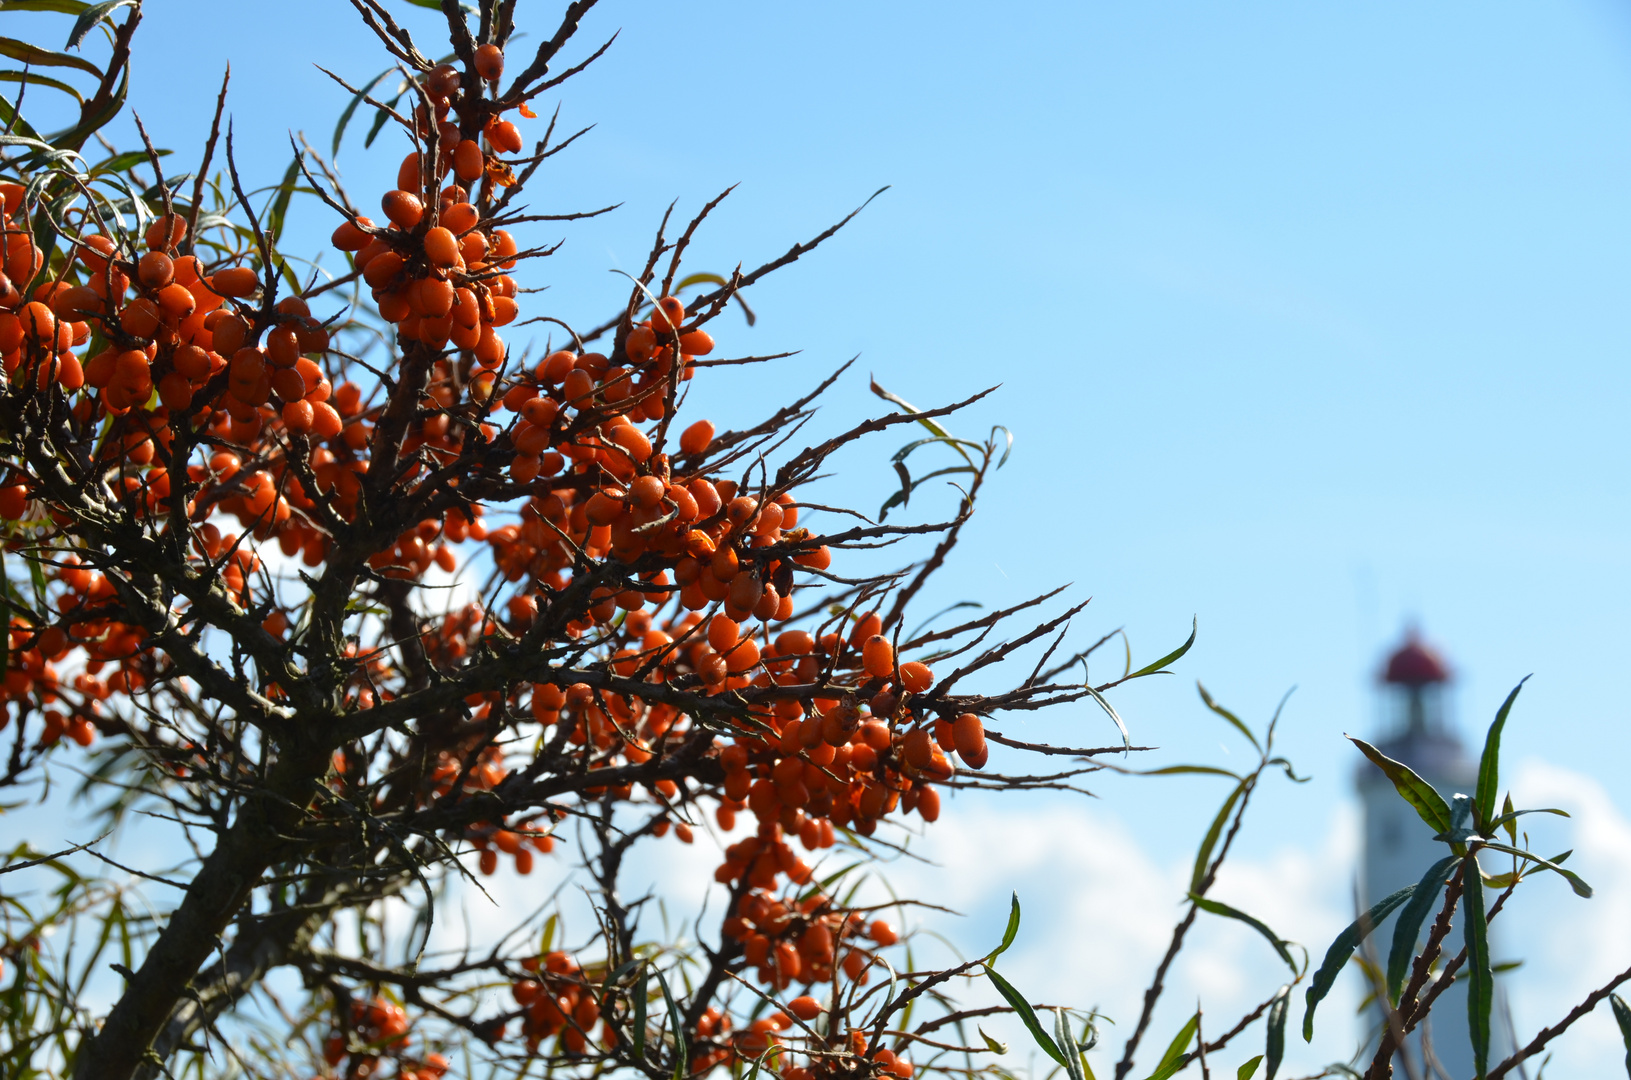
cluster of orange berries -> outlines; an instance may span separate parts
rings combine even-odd
[[[380,227],[363,215],[339,225],[331,239],[336,248],[354,254],[354,267],[369,286],[381,317],[396,325],[399,342],[422,342],[439,351],[449,345],[471,352],[485,374],[476,377],[484,397],[494,386],[494,370],[506,359],[505,345],[496,328],[512,323],[518,312],[516,283],[503,271],[513,269],[518,248],[512,234],[501,228],[487,229],[478,208],[469,201],[470,187],[484,179],[503,186],[511,182],[510,168],[495,156],[498,152],[515,153],[523,147],[516,125],[494,115],[482,131],[490,151],[484,151],[479,141],[462,137],[459,127],[447,117],[460,95],[462,75],[454,65],[443,65],[429,72],[424,87],[432,109],[418,105],[414,121],[420,138],[437,135],[438,153],[433,161],[427,153],[410,152],[399,167],[396,188],[383,195],[380,206],[388,225]],[[495,46],[487,45],[475,64],[479,77],[490,82],[502,74],[503,58]],[[427,206],[422,193],[440,190],[433,206]]]
[[[52,280],[36,286],[29,301],[0,313],[0,363],[14,380],[24,365],[41,390],[56,382],[64,391],[95,390],[106,413],[117,416],[144,405],[156,389],[166,411],[189,411],[196,393],[219,371],[229,372],[225,393],[216,403],[230,414],[241,442],[264,422],[260,410],[276,397],[289,430],[316,431],[328,438],[339,431],[339,416],[327,400],[331,389],[317,364],[302,354],[325,352],[329,343],[327,330],[311,318],[307,304],[296,296],[282,300],[270,325],[248,317],[229,301],[249,297],[261,288],[260,278],[250,266],[227,266],[207,275],[197,257],[174,254],[189,230],[184,218],[172,213],[153,221],[144,232],[148,251],[139,257],[120,250],[114,238],[97,232],[78,240],[76,256],[87,276],[85,285]],[[93,340],[93,326],[105,346],[83,360],[70,349]]]
[[[335,1029],[324,1039],[322,1051],[325,1063],[333,1069],[350,1059],[344,1075],[350,1080],[384,1080],[385,1054],[396,1060],[395,1080],[440,1080],[451,1066],[444,1055],[432,1052],[419,1059],[408,1056],[407,1049],[411,1039],[409,1018],[400,1006],[376,997],[372,1002],[352,1001],[349,1010],[349,1029]]]
[[[695,1030],[697,1048],[690,1062],[690,1075],[700,1075],[718,1066],[749,1060],[764,1062],[767,1052],[779,1047],[791,1047],[783,1035],[794,1027],[794,1017],[807,1023],[816,1019],[825,1011],[820,1002],[808,995],[802,995],[789,1002],[785,1011],[779,1010],[752,1021],[746,1030],[732,1033],[730,1016],[714,1006],[705,1011]],[[910,1059],[882,1046],[868,1053],[868,1037],[864,1031],[852,1029],[840,1036],[830,1036],[822,1041],[840,1047],[852,1057],[866,1056],[876,1065],[878,1074],[910,1080],[914,1072]],[[834,1067],[835,1059],[829,1051],[808,1056],[805,1064],[794,1064],[790,1057],[782,1057],[773,1069],[783,1080],[819,1080],[839,1074]],[[855,1075],[852,1069],[843,1075]],[[804,1039],[807,1045],[816,1040]]]
[[[53,604],[64,618],[60,624],[37,625],[16,614],[10,621],[8,662],[0,689],[0,730],[10,723],[9,703],[18,702],[23,718],[38,707],[43,725],[37,743],[41,748],[55,745],[64,735],[82,747],[94,742],[103,701],[144,686],[152,674],[144,629],[113,618],[108,612],[120,610],[113,586],[104,575],[83,565],[77,555],[69,553],[57,557],[48,577],[55,586]],[[82,657],[76,673],[65,679],[57,668],[77,649]],[[0,489],[0,504],[6,500],[9,489]]]
[[[511,992],[522,1013],[522,1035],[529,1053],[536,1053],[545,1039],[558,1036],[562,1051],[572,1054],[583,1054],[601,1016],[594,986],[589,983],[577,962],[563,952],[551,952],[541,957],[530,957],[523,961],[523,967],[534,974],[512,983]],[[611,1024],[606,1023],[601,1037],[604,1045],[615,1045],[616,1037]]]
[[[783,991],[796,982],[806,984],[833,982],[840,970],[851,980],[865,984],[872,954],[852,943],[865,936],[880,948],[895,945],[899,936],[886,920],[866,921],[859,913],[836,910],[830,897],[816,889],[803,898],[781,899],[763,889],[752,889],[741,896],[723,926],[724,935],[742,944],[745,959],[761,982]],[[850,941],[841,960],[837,949]],[[804,884],[790,872],[788,877],[796,884]]]
[[[529,826],[506,828],[490,825],[474,827],[465,836],[479,852],[478,867],[485,876],[496,872],[500,853],[512,857],[516,872],[521,875],[529,875],[533,868],[533,849],[547,855],[554,850],[555,841],[552,833]]]

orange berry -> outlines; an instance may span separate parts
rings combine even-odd
[[[404,191],[415,192],[419,191],[421,187],[420,168],[420,156],[418,152],[409,152],[400,164],[397,180],[397,188]]]
[[[735,647],[740,638],[740,628],[738,623],[723,614],[716,614],[711,619],[707,632],[707,641],[718,653],[724,653]]]
[[[175,371],[180,373],[191,382],[201,382],[208,378],[212,370],[212,365],[207,351],[195,345],[183,345],[174,352],[172,361]]]
[[[953,740],[956,751],[966,764],[975,769],[982,769],[988,758],[988,750],[981,718],[973,713],[963,713],[953,722]]]
[[[459,261],[458,243],[452,231],[448,227],[438,226],[429,230],[424,237],[424,248],[427,259],[434,265],[444,267],[451,267]]]
[[[178,214],[172,213],[159,217],[148,226],[145,233],[145,239],[150,250],[160,252],[172,250],[187,236],[187,224],[185,219]]]
[[[178,371],[172,371],[159,381],[158,388],[160,399],[164,406],[172,412],[182,412],[190,405],[193,395],[193,388],[187,377]]]
[[[670,335],[679,329],[683,323],[686,313],[683,303],[677,297],[665,296],[658,300],[651,318],[653,330],[661,340],[668,340]]]
[[[373,238],[363,227],[372,227],[373,223],[368,217],[359,217],[353,221],[346,221],[335,229],[331,237],[331,244],[339,250],[355,252],[365,248]]]
[[[314,417],[314,405],[304,400],[296,400],[288,403],[283,407],[282,416],[285,427],[291,434],[303,434],[312,429]]]
[[[138,280],[148,289],[158,289],[170,283],[174,275],[174,264],[168,255],[158,251],[150,251],[138,261],[137,274]]]
[[[867,674],[877,678],[890,678],[894,672],[894,648],[887,638],[875,633],[865,641],[862,650],[862,668]]]
[[[254,293],[259,286],[259,280],[255,271],[248,267],[232,267],[215,272],[209,279],[209,288],[218,295],[226,297],[245,297]]]
[[[500,120],[490,125],[486,130],[486,134],[493,147],[502,152],[510,153],[519,152],[524,144],[518,128],[512,122]]]
[[[934,677],[931,669],[926,665],[917,661],[909,661],[900,665],[899,672],[902,686],[907,690],[913,693],[921,693],[927,690],[933,685]]]
[[[197,306],[197,300],[186,286],[173,282],[159,289],[157,296],[159,306],[170,323],[177,324],[192,315]]]
[[[441,212],[441,223],[455,234],[462,234],[476,227],[480,219],[479,213],[473,205],[468,202],[457,202],[446,206]]]
[[[129,302],[120,314],[120,325],[125,332],[139,338],[151,338],[160,324],[161,318],[158,306],[151,301],[144,298],[139,298]]]
[[[59,318],[70,319],[82,318],[91,314],[101,313],[104,309],[103,299],[93,290],[84,286],[77,286],[56,291],[51,297],[50,306],[52,310]],[[16,347],[14,343],[5,350]]]
[[[393,251],[386,250],[378,254],[367,262],[363,269],[363,276],[366,283],[377,289],[387,285],[401,272],[405,264],[401,256]]]
[[[636,505],[648,509],[653,509],[662,503],[666,486],[660,478],[653,476],[641,476],[630,484],[629,495]]]
[[[455,174],[461,181],[472,182],[482,176],[485,170],[485,158],[478,142],[470,139],[464,139],[458,143],[454,150],[453,167]]]
[[[715,427],[709,420],[699,420],[685,429],[680,438],[680,447],[682,452],[688,455],[697,456],[705,452],[711,443],[715,433]]]
[[[502,76],[504,68],[504,54],[498,46],[488,43],[477,47],[473,56],[475,70],[482,79],[489,81],[496,81]]]
[[[812,1021],[824,1011],[819,1002],[814,998],[808,995],[801,995],[788,1003],[788,1011],[803,1021]]]
[[[409,291],[410,305],[415,313],[432,318],[444,318],[452,312],[456,298],[456,291],[450,282],[433,278],[425,278],[414,282]],[[447,230],[431,230],[433,232]]]
[[[657,344],[655,334],[649,326],[640,325],[633,328],[625,339],[624,350],[630,361],[636,364],[643,364],[650,360]]]
[[[739,674],[750,669],[759,663],[761,651],[756,641],[750,637],[739,642],[725,657],[727,669],[730,674]]]
[[[330,439],[339,434],[343,428],[343,421],[335,407],[326,402],[320,402],[313,405],[314,414],[312,429],[317,436],[324,439]]]
[[[533,397],[523,403],[520,411],[523,418],[536,427],[547,429],[552,425],[559,409],[558,403],[547,397]]]
[[[386,217],[393,223],[405,230],[410,230],[417,226],[423,215],[423,204],[417,196],[405,190],[391,190],[382,197],[381,204]]]
[[[872,922],[867,929],[867,936],[881,947],[893,946],[898,940],[898,935],[894,928],[885,920],[880,919]]]
[[[39,301],[31,301],[24,305],[18,314],[24,336],[28,339],[38,343],[48,343],[53,341],[56,335],[57,319],[51,308],[46,304]]]

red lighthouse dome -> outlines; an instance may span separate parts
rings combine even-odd
[[[1421,642],[1415,631],[1411,630],[1407,634],[1405,642],[1388,658],[1381,679],[1382,683],[1410,687],[1421,687],[1449,682],[1450,674],[1446,664],[1437,651]]]

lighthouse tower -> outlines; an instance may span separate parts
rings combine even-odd
[[[1380,726],[1372,742],[1386,755],[1407,765],[1449,800],[1456,793],[1473,793],[1478,769],[1446,714],[1451,673],[1444,660],[1411,629],[1379,672]],[[1427,868],[1450,851],[1397,793],[1381,771],[1365,761],[1357,775],[1364,822],[1361,893],[1367,907],[1400,888],[1418,881]],[[1459,1080],[1474,1074],[1468,1031],[1465,981],[1445,992],[1431,1012],[1428,1050],[1445,1076]],[[1396,916],[1390,916],[1374,933],[1375,952],[1385,965]],[[1417,1064],[1415,1076],[1438,1076],[1431,1062],[1424,1063],[1419,1031],[1410,1038],[1408,1052]],[[1452,956],[1462,945],[1459,925],[1444,945]],[[1384,1016],[1378,1008],[1368,1013],[1368,1022],[1378,1032]]]

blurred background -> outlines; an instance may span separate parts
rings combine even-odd
[[[1631,793],[1625,676],[1631,525],[1624,474],[1631,269],[1631,14],[1606,0],[1545,3],[1202,4],[604,4],[586,18],[571,60],[618,31],[608,55],[562,89],[559,130],[595,129],[547,167],[532,206],[547,214],[622,204],[612,215],[531,233],[567,243],[533,278],[550,313],[589,326],[613,313],[669,202],[683,219],[736,183],[691,250],[690,268],[728,273],[812,236],[889,184],[840,235],[748,293],[758,325],[732,314],[715,326],[724,356],[802,349],[795,358],[694,384],[698,415],[758,416],[857,355],[823,413],[832,425],[887,407],[867,393],[867,375],[921,407],[1002,385],[951,427],[969,436],[1006,424],[1016,442],[937,596],[1000,605],[1072,581],[1085,641],[1124,626],[1136,667],[1200,632],[1174,675],[1131,687],[1115,699],[1137,743],[1162,748],[1127,764],[1243,764],[1249,747],[1198,702],[1196,679],[1259,730],[1290,688],[1277,743],[1310,783],[1268,782],[1215,894],[1320,954],[1351,915],[1358,844],[1357,755],[1343,737],[1377,728],[1376,673],[1411,625],[1449,659],[1453,719],[1474,746],[1512,684],[1534,672],[1507,731],[1507,758],[1519,805],[1562,805],[1576,816],[1533,826],[1538,849],[1566,850],[1600,894],[1580,902],[1558,880],[1540,881],[1502,917],[1517,1027],[1524,1040],[1631,957]],[[1218,781],[1099,776],[1083,796],[956,800],[917,848],[938,865],[900,864],[900,888],[934,893],[967,916],[922,915],[922,924],[972,954],[998,938],[1012,888],[1027,906],[1008,976],[1039,1001],[1104,1008],[1118,1022],[1091,1060],[1107,1076],[1176,917],[1195,845],[1225,792]],[[284,0],[277,4],[150,2],[129,99],[177,171],[194,167],[228,59],[238,164],[250,186],[278,183],[297,129],[327,154],[347,94],[310,65],[320,62],[360,86],[387,63],[341,0]],[[1274,989],[1278,959],[1249,931],[1212,920],[1177,973],[1148,1040],[1163,1045],[1201,996],[1214,1032]],[[372,206],[408,147],[389,130],[366,152],[366,108],[344,136],[336,160],[355,201]],[[1357,980],[1332,996],[1313,1047],[1291,1037],[1286,1076],[1347,1058],[1359,1033]],[[1557,1046],[1556,1075],[1606,1075],[1620,1065],[1619,1036],[1603,1010]],[[1009,733],[1084,746],[1116,741],[1105,716],[1083,707],[1004,727]],[[844,494],[865,510],[890,493],[892,441],[851,456]],[[288,251],[325,249],[332,213],[306,199],[284,240]],[[554,31],[559,5],[519,4],[528,51]],[[400,2],[402,22],[434,43],[438,16]],[[913,511],[948,513],[955,493],[923,488]],[[1030,1050],[1022,1031],[1001,1023],[1013,1069]],[[669,851],[668,881],[708,872]],[[1255,1032],[1226,1061],[1230,1069],[1261,1047]],[[1119,643],[1094,674],[1120,672]]]

